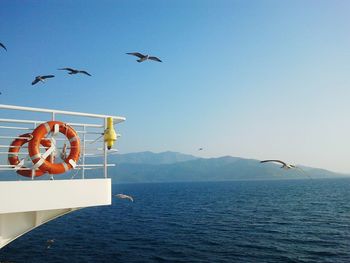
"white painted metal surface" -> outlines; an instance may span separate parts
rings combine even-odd
[[[73,208],[85,207],[101,205],[107,205],[111,204],[111,179],[108,178],[104,179],[64,180],[53,180],[31,181],[18,181],[0,182],[0,214],[19,212],[37,211],[54,209]]]

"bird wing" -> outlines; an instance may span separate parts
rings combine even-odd
[[[72,72],[75,71],[74,69],[70,68],[61,68],[57,70],[67,70]]]
[[[41,76],[42,79],[51,78],[56,77],[53,75],[44,75],[46,76]]]
[[[152,56],[151,55],[148,59],[160,62],[162,62],[159,58]]]
[[[137,52],[133,52],[131,53],[127,53],[125,54],[136,56],[140,58],[144,58],[146,56],[142,54]]]
[[[7,49],[4,44],[0,43],[0,46],[6,50],[7,52]]]
[[[34,85],[40,81],[39,78],[36,78],[32,83],[32,85]]]
[[[119,194],[115,195],[116,197],[124,199],[125,197],[126,199],[126,195],[122,194]]]
[[[81,73],[85,74],[89,76],[90,76],[92,75],[85,71],[79,71],[79,73]]]
[[[288,165],[286,163],[280,160],[262,160],[264,161],[260,161],[260,163],[270,162],[274,162],[281,163],[283,165]]]
[[[128,199],[132,201],[133,202],[134,201],[132,197],[124,194],[117,194],[116,197],[123,199]]]

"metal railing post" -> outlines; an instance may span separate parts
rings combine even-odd
[[[86,151],[85,153],[86,149],[86,126],[84,126],[83,129],[84,133],[83,134],[83,148],[82,163],[83,164],[82,171],[82,179],[85,179],[85,155]]]
[[[108,177],[107,170],[107,150],[106,145],[104,141],[104,137],[103,140],[103,145],[104,161],[104,177],[106,178]],[[107,118],[105,118],[104,121],[104,132],[107,128]]]
[[[35,176],[35,169],[32,169],[31,172],[31,179],[34,180]],[[35,130],[37,126],[37,125],[36,121],[33,125],[33,130]]]

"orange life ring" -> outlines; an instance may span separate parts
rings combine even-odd
[[[18,155],[20,149],[23,145],[27,143],[33,138],[32,134],[28,133],[21,135],[11,143],[9,150],[8,159],[9,164],[17,166],[20,162]],[[32,170],[17,170],[16,172],[21,175],[27,177],[32,177]],[[51,145],[51,141],[47,140],[41,140],[40,144],[46,148],[47,150]],[[35,169],[34,172],[33,176],[38,177],[44,175],[45,173],[39,169]],[[23,166],[20,168],[28,168],[24,166]]]
[[[80,154],[80,141],[77,132],[73,128],[66,124],[62,122],[58,121],[50,121],[40,125],[32,132],[33,138],[29,143],[28,149],[29,151],[29,155],[33,162],[35,167],[39,168],[42,172],[47,172],[50,174],[60,174],[65,172],[75,167],[78,161]],[[60,132],[66,136],[70,143],[70,152],[67,158],[61,163],[52,163],[44,159],[39,151],[40,141],[47,136],[51,132],[55,133]]]

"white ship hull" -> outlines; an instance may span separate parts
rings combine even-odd
[[[80,208],[95,206],[106,205],[111,205],[111,179],[107,178],[105,179],[64,180],[25,181],[0,182],[0,248],[1,248],[25,233],[51,220]]]

